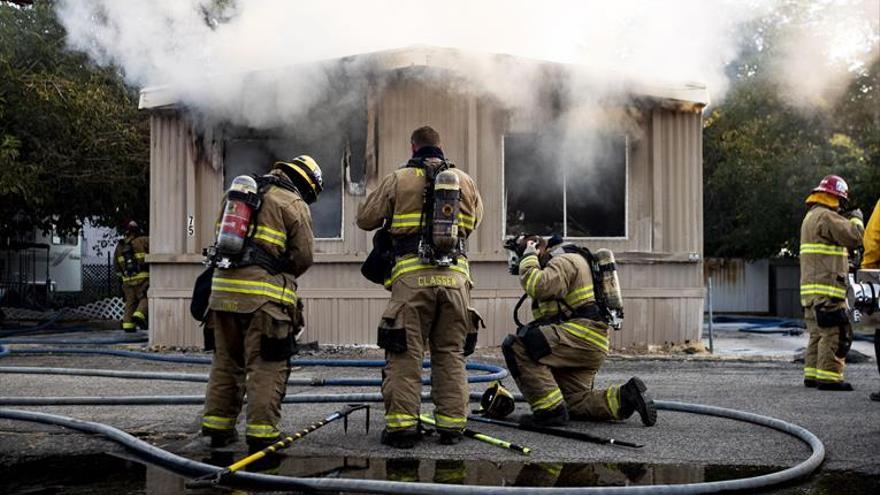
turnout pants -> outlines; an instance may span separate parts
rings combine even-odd
[[[379,345],[386,350],[386,365],[383,371],[382,395],[384,400],[386,429],[390,432],[417,429],[420,404],[422,363],[425,350],[430,350],[431,370],[431,396],[435,407],[434,416],[438,430],[460,431],[466,426],[468,391],[465,367],[464,344],[471,325],[468,310],[470,283],[464,275],[446,270],[441,271],[442,275],[434,275],[432,270],[423,270],[411,275],[405,275],[393,282],[392,295],[379,327]]]
[[[557,325],[527,326],[515,336],[511,335],[506,338],[502,347],[509,370],[534,413],[542,413],[565,404],[573,419],[596,421],[619,419],[620,397],[619,384],[600,390],[594,390],[594,378],[606,358],[606,353],[593,344],[582,338],[573,335]]]
[[[246,426],[247,437],[265,441],[277,439],[280,434],[281,402],[286,392],[286,383],[290,373],[289,359],[267,361],[261,354],[261,338],[276,322],[264,311],[246,314],[212,311],[207,324],[213,325],[215,349],[206,396],[206,403],[202,420],[203,434],[228,432],[234,429],[245,395],[247,396]]]
[[[144,281],[134,285],[123,285],[124,307],[123,323],[122,324],[124,330],[135,330],[138,322],[146,324],[148,311],[148,299],[147,294],[149,286],[149,281]]]
[[[810,336],[808,345],[805,353],[804,378],[829,383],[844,382],[845,356],[852,342],[853,334],[850,323],[837,327],[819,327],[813,308],[805,308],[805,323]]]

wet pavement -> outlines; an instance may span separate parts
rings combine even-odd
[[[657,427],[644,428],[635,420],[613,423],[572,423],[574,430],[646,444],[641,450],[595,445],[476,423],[473,428],[534,449],[529,457],[468,439],[454,447],[440,445],[431,437],[411,451],[399,451],[379,444],[382,404],[374,404],[370,433],[364,434],[360,417],[353,417],[347,435],[340,424],[331,424],[296,443],[279,466],[282,474],[388,478],[401,466],[412,472],[414,463],[419,481],[434,481],[438,470],[457,478],[456,466],[465,463],[465,483],[514,485],[523,471],[562,464],[556,483],[586,483],[587,477],[600,484],[668,480],[728,479],[795,465],[810,454],[802,442],[767,428],[717,418],[661,411]],[[655,398],[729,407],[780,418],[812,430],[825,444],[828,453],[820,473],[807,482],[768,493],[836,493],[833,488],[847,486],[846,493],[880,493],[880,403],[869,401],[867,393],[880,389],[880,379],[874,362],[848,366],[846,374],[857,390],[853,392],[821,392],[801,386],[801,366],[783,355],[725,353],[725,337],[715,341],[718,356],[618,356],[610,358],[597,377],[597,387],[622,382],[635,374],[643,378]],[[0,477],[0,493],[184,493],[181,479],[157,469],[126,461],[111,470],[99,466],[90,472],[84,467],[111,461],[94,459],[107,451],[122,456],[123,450],[101,439],[32,423],[0,421],[0,471],[13,474]],[[170,450],[201,461],[211,456],[196,436],[200,406],[51,406],[19,408],[53,413],[109,424]],[[204,384],[195,383],[86,377],[0,374],[0,396],[149,395],[191,395],[204,393]],[[115,357],[13,355],[0,359],[0,366],[44,366],[205,373],[208,366],[139,361]],[[283,426],[292,432],[326,416],[342,404],[285,404]],[[294,374],[303,377],[380,377],[379,369],[347,368],[300,368]],[[289,394],[375,392],[375,388],[298,386],[289,388]],[[334,359],[380,358],[376,351],[353,350],[310,356]],[[484,350],[471,360],[502,364],[498,350]],[[230,459],[244,456],[246,449],[242,441],[228,449]],[[739,335],[733,335],[736,347],[745,345]],[[474,384],[471,390],[482,391],[486,385]],[[45,469],[52,458],[57,468]],[[111,471],[121,477],[99,475]],[[527,412],[521,404],[515,414]]]

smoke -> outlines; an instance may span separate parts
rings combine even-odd
[[[136,86],[173,85],[187,104],[238,123],[256,127],[277,125],[303,113],[321,98],[321,90],[332,84],[333,72],[309,62],[421,44],[457,48],[470,53],[499,53],[578,65],[589,78],[593,92],[615,91],[625,81],[651,85],[696,81],[705,83],[717,102],[730,85],[724,69],[741,50],[745,26],[799,0],[546,0],[539,2],[524,0],[450,0],[430,3],[399,0],[349,1],[345,0],[299,1],[273,0],[61,0],[56,8],[71,47],[88,53],[100,64],[118,64],[128,81]],[[877,53],[879,8],[877,0],[816,0],[810,3],[811,20],[786,33],[777,77],[798,102],[808,103],[833,93],[856,69]],[[542,74],[529,65],[507,61],[463,60],[461,66],[476,86],[524,108],[532,105]],[[353,61],[334,74],[354,81],[366,77],[369,69]]]

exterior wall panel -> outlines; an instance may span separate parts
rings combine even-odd
[[[702,239],[701,114],[650,109],[638,117],[644,131],[631,137],[629,153],[627,240],[584,242],[591,248],[610,247],[619,258],[626,313],[624,329],[612,335],[612,345],[618,348],[699,339],[703,312]],[[489,327],[480,333],[479,346],[495,346],[514,329],[511,313],[521,293],[515,277],[508,275],[501,245],[503,233],[503,136],[512,118],[494,100],[452,93],[425,80],[401,79],[392,81],[370,99],[368,114],[374,117],[376,168],[367,180],[368,189],[374,187],[377,179],[409,159],[409,134],[416,127],[429,123],[440,131],[447,155],[478,182],[486,207],[485,219],[469,244],[475,285],[472,305],[480,311]],[[164,112],[154,114],[152,122],[151,177],[151,230],[153,237],[151,304],[151,345],[201,346],[201,330],[187,313],[192,282],[201,270],[199,252],[213,240],[213,226],[222,193],[222,168],[196,161],[196,151],[190,128],[181,117]],[[307,330],[302,340],[331,344],[374,344],[376,327],[387,302],[388,292],[360,277],[359,266],[371,246],[371,235],[357,229],[354,216],[361,198],[344,192],[343,239],[317,242],[318,261],[299,282],[306,309]],[[190,237],[187,227],[188,216],[195,216],[195,233]],[[530,312],[524,307],[520,319],[528,322]]]

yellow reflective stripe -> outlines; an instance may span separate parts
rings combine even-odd
[[[208,428],[222,430],[226,430],[233,429],[236,421],[236,419],[227,417],[213,416],[203,416],[201,426]]]
[[[609,342],[607,336],[594,329],[572,322],[566,322],[559,325],[565,330],[576,337],[577,337],[587,341],[595,345],[607,353],[609,349]]]
[[[821,284],[802,284],[800,291],[801,296],[818,295],[823,295],[843,299],[846,297],[847,288],[834,287],[836,286]]]
[[[535,267],[539,267],[540,265],[537,255],[531,254],[524,257],[520,262],[520,269],[522,269],[534,266]]]
[[[435,412],[434,414],[435,422],[437,427],[450,429],[453,428],[463,428],[467,422],[467,418],[463,416],[459,417],[455,417],[439,414]]]
[[[849,221],[856,225],[862,227],[864,230],[864,224],[862,220],[857,217],[852,217]]]
[[[390,278],[385,281],[385,287],[389,286],[401,276],[414,271],[429,269],[442,268],[434,265],[422,263],[418,257],[403,259],[397,263],[392,270]],[[444,268],[461,273],[470,280],[469,267],[467,260],[463,258],[459,258],[457,263]]]
[[[124,282],[128,282],[147,279],[150,277],[149,272],[141,272],[129,277],[123,276],[122,277],[122,281]]]
[[[422,212],[413,212],[411,213],[399,213],[392,216],[391,228],[400,227],[417,227],[421,225]]]
[[[458,220],[461,227],[473,230],[476,224],[476,220],[475,217],[462,213],[458,213]]]
[[[123,322],[122,324],[122,328],[125,329],[132,329],[136,328],[136,324],[135,323],[127,322]]]
[[[132,315],[134,317],[145,318],[145,314],[141,311],[137,310],[139,311],[135,311]]]
[[[539,303],[538,309],[544,314],[555,314],[559,312],[559,303],[555,300],[547,301]]]
[[[296,302],[297,296],[294,290],[286,288],[266,282],[224,278],[220,277],[214,277],[212,281],[212,290],[216,290],[222,292],[241,293],[246,294],[261,295],[274,298],[278,300],[292,304]]]
[[[272,438],[280,436],[280,430],[276,426],[261,424],[246,424],[246,435],[251,437],[264,438]]]
[[[125,259],[123,256],[119,256],[118,258],[117,256],[117,262],[122,263],[126,260]]]
[[[807,378],[816,378],[817,372],[816,368],[809,367],[805,367],[804,370],[804,377]]]
[[[593,285],[587,285],[574,290],[568,293],[565,297],[565,301],[570,305],[574,306],[576,303],[594,298],[594,290]]]
[[[535,401],[530,403],[534,411],[541,411],[551,409],[561,403],[563,399],[561,389],[557,388]]]
[[[263,225],[257,225],[254,238],[260,239],[269,243],[283,248],[286,246],[287,238],[285,233]]]
[[[386,427],[390,429],[397,429],[410,428],[416,426],[418,423],[418,417],[404,413],[391,413],[385,414],[384,418],[386,423]]]
[[[535,298],[535,290],[538,282],[542,276],[542,272],[539,270],[534,270],[528,275],[525,286],[525,290],[528,295]]]
[[[843,374],[828,370],[816,369],[816,378],[821,380],[828,381],[843,381]]]
[[[254,239],[259,239],[267,242],[271,244],[276,245],[282,248],[286,246],[286,241],[279,240],[275,238],[258,233],[254,235]]]
[[[818,254],[836,256],[847,256],[847,252],[846,248],[841,246],[817,243],[805,243],[800,246],[800,254]]]
[[[606,392],[606,402],[612,414],[615,419],[620,419],[618,414],[620,408],[619,385],[615,385],[608,388]]]
[[[540,468],[551,476],[558,476],[561,472],[564,466],[560,463],[546,464],[548,463],[539,463],[538,466]]]

